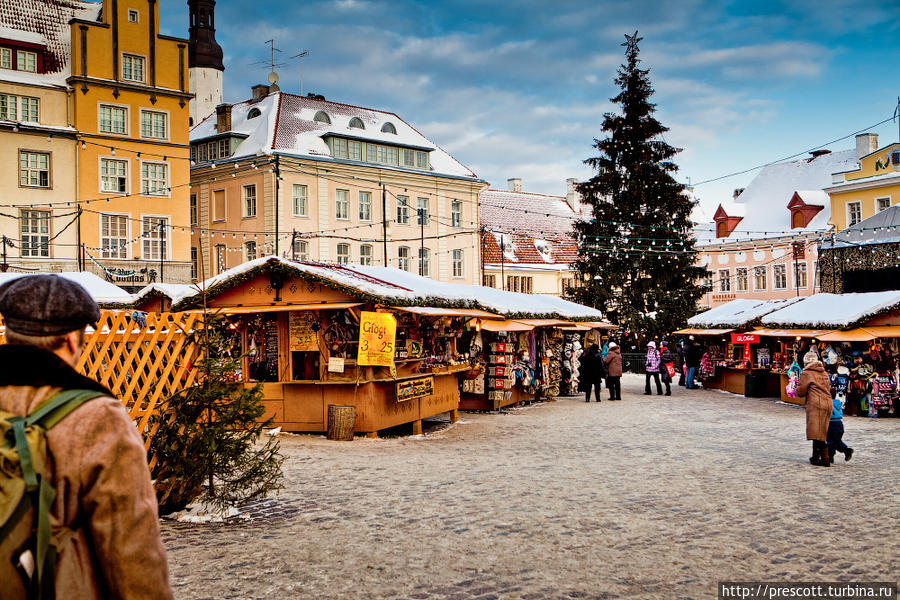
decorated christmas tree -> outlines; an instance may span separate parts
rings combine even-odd
[[[570,291],[576,300],[600,309],[626,330],[653,337],[678,329],[696,310],[696,302],[703,293],[696,281],[705,275],[705,269],[695,266],[696,252],[693,245],[690,216],[693,204],[684,187],[673,178],[678,166],[671,159],[681,150],[668,145],[662,137],[667,130],[654,116],[655,104],[648,101],[653,93],[648,70],[639,68],[639,43],[642,37],[625,35],[626,59],[614,81],[622,91],[610,101],[620,106],[620,113],[605,113],[602,130],[605,136],[593,144],[599,154],[584,161],[595,169],[595,176],[577,186],[583,201],[591,207],[592,218],[575,224],[579,245],[579,257],[575,263],[582,285]]]

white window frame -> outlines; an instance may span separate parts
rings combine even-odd
[[[308,186],[305,184],[292,184],[292,204],[293,216],[298,217],[308,217],[309,213],[309,205]],[[298,191],[302,189],[302,196],[298,195]],[[298,205],[298,201],[302,201],[302,207]],[[298,211],[298,208],[302,208],[302,212]]]
[[[417,197],[416,213],[417,217],[416,225],[420,226],[427,225],[430,218],[430,213],[429,198],[425,197]]]
[[[11,94],[0,94],[0,119],[15,121],[34,123],[40,123],[40,98],[36,97]]]
[[[399,225],[409,225],[409,197],[398,195],[396,202],[397,214],[396,223]]]
[[[465,274],[464,267],[464,254],[462,249],[454,249],[451,254],[452,260],[452,278],[464,278]]]
[[[126,105],[104,102],[98,102],[97,131],[101,133],[112,135],[128,137],[130,134],[130,107]],[[124,111],[124,131],[120,132],[114,131],[112,127],[113,122],[111,110],[110,117],[110,130],[103,129],[103,117],[102,119],[103,108],[108,108]]]
[[[125,81],[141,83],[145,83],[147,75],[147,56],[133,53],[121,52],[121,79]],[[131,59],[139,59],[141,67],[141,79],[126,76],[126,58]],[[132,66],[132,75],[134,70]]]
[[[360,190],[358,193],[358,198],[359,220],[363,222],[372,222],[372,200],[373,194],[369,191]],[[364,197],[368,199],[364,203]]]
[[[13,49],[9,48],[2,48],[0,51],[0,67],[5,69],[14,70],[15,68]]]
[[[253,240],[249,240],[244,242],[243,246],[245,258],[247,262],[254,260],[259,257],[258,251],[258,247],[257,242]]]
[[[886,210],[892,206],[892,196],[884,196],[882,197],[877,197],[874,199],[875,207],[875,214]],[[887,200],[887,205],[883,208],[879,208],[879,202]]]
[[[140,163],[140,195],[151,197],[170,197],[171,168],[169,163],[165,161],[148,161],[142,160]],[[158,193],[154,193],[150,191],[149,182],[146,193],[144,190],[144,165],[157,165],[164,166],[166,175],[164,183],[162,187],[162,191]],[[150,179],[148,176],[147,181],[155,181],[156,178]]]
[[[370,244],[363,244],[360,246],[359,259],[359,265],[369,266],[373,265],[374,251],[374,246]]]
[[[747,293],[750,289],[750,278],[751,276],[749,267],[735,267],[735,293]],[[740,272],[743,271],[743,277],[742,279]],[[741,284],[743,281],[743,290]]]
[[[20,257],[25,258],[51,258],[49,241],[52,231],[52,214],[50,210],[23,209],[19,213],[20,223]],[[46,231],[40,231],[42,226],[46,226]],[[33,230],[36,226],[37,231]]]
[[[16,49],[16,70],[32,73],[37,73],[38,69],[38,57],[36,52],[20,49]],[[27,68],[29,57],[33,58],[33,68]],[[24,62],[26,68],[23,68],[22,63]]]
[[[335,220],[350,220],[350,213],[349,208],[350,204],[349,199],[349,189],[335,189]]]
[[[462,227],[462,214],[463,210],[462,205],[462,201],[458,200],[452,200],[450,209],[451,221],[451,227],[457,228]]]
[[[431,255],[430,248],[426,247],[424,248],[420,247],[417,249],[418,263],[418,274],[422,277],[430,277]]]
[[[164,140],[169,140],[169,111],[161,110],[154,110],[141,108],[140,111],[140,136],[145,139]],[[153,130],[153,123],[152,118],[155,116],[163,118],[163,135],[161,136],[154,135]],[[146,115],[151,119],[149,127],[150,131],[149,135],[145,134],[144,121]]]
[[[136,9],[128,9],[128,22],[131,23],[136,24],[140,22],[140,12]]]
[[[764,265],[758,265],[753,267],[753,291],[756,292],[763,291],[763,292],[768,290],[768,267]],[[764,276],[763,280],[764,284],[763,288],[758,286],[757,271],[759,269],[763,269]]]
[[[338,243],[336,249],[336,263],[339,264],[345,265],[350,263],[352,251],[349,243]],[[342,253],[345,248],[346,252]]]
[[[141,214],[141,259],[151,261],[170,260],[171,254],[171,246],[169,232],[171,228],[169,215],[145,214]],[[152,245],[148,243],[155,241],[163,247],[163,255],[161,259],[158,252],[148,254],[148,250]],[[147,224],[150,219],[156,219],[165,221],[165,225],[161,227],[157,224],[147,229]],[[147,235],[155,232],[157,236],[151,236]]]
[[[794,271],[794,285],[795,289],[808,289],[808,263],[805,261],[800,261],[795,263],[793,271]],[[803,286],[800,285],[799,274],[800,267],[803,267]]]
[[[731,293],[731,282],[730,269],[718,269],[719,289],[719,293]]]
[[[241,185],[241,193],[242,219],[257,218],[257,200],[258,196],[256,191],[257,187],[255,183]],[[252,187],[252,197],[248,192]],[[252,198],[252,203],[250,202]]]
[[[779,290],[779,291],[788,289],[788,280],[787,267],[786,263],[781,263],[773,265],[773,290]],[[779,279],[778,269],[780,266],[783,270],[783,286],[778,286],[778,277]]]
[[[410,260],[410,246],[399,246],[398,249],[398,269],[409,272],[410,270],[409,260]]]
[[[862,220],[862,205],[861,201],[847,202],[846,209],[847,227],[851,227]],[[852,214],[851,207],[856,206],[858,210],[859,214],[859,219],[855,221],[852,220]]]
[[[131,236],[131,222],[130,213],[105,212],[98,215],[99,225],[99,237],[101,249],[101,258],[124,260],[128,260],[131,255],[131,244],[127,243],[123,246],[117,245],[123,242],[130,242]],[[125,225],[125,231],[124,236],[118,237],[103,236],[103,221],[104,217],[114,217],[124,219]],[[108,249],[104,245],[104,239],[117,240],[116,253],[111,252],[112,246]]]
[[[19,187],[25,188],[42,189],[52,189],[52,156],[51,152],[19,148],[16,153],[17,163],[17,171]],[[46,174],[46,185],[42,185],[40,174],[45,170],[38,167],[34,167],[30,166],[30,156],[46,156],[47,161]],[[37,174],[38,184],[31,184],[32,174]],[[23,168],[22,163],[23,155],[26,155],[26,164]],[[25,176],[25,183],[23,183],[23,172]]]
[[[309,241],[302,239],[294,239],[294,248],[292,248],[292,252],[296,253],[297,260],[304,261],[309,261]]]
[[[125,194],[129,193],[129,188],[131,161],[121,158],[110,156],[98,156],[98,176],[99,190],[101,194]],[[105,189],[104,184],[103,165],[105,161],[111,161],[125,165],[124,184],[124,190],[111,190]],[[117,174],[115,177],[119,177]]]

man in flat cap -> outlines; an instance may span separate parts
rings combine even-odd
[[[83,287],[56,274],[19,277],[0,286],[0,310],[6,326],[6,345],[0,345],[0,409],[24,417],[61,390],[92,390],[98,396],[85,402],[47,431],[48,475],[57,495],[49,511],[53,531],[66,531],[56,562],[55,585],[56,599],[147,598],[171,598],[165,552],[160,536],[157,504],[149,473],[142,439],[121,402],[102,385],[76,372],[73,368],[82,354],[85,326],[95,324],[100,316],[99,307]],[[0,565],[0,576],[7,576],[8,565]],[[8,598],[8,592],[0,591],[0,598]]]

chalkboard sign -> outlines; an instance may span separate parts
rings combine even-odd
[[[278,326],[277,317],[273,315],[267,315],[264,325],[265,337],[266,365],[266,374],[274,381],[278,381],[278,356],[279,352],[278,341]]]
[[[313,325],[319,321],[318,312],[314,311],[291,311],[289,314],[289,329],[290,351],[319,351],[317,333],[313,329]]]

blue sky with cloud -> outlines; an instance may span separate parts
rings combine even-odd
[[[281,87],[286,91],[299,92],[299,66],[287,58],[305,49],[310,52],[303,65],[305,92],[315,91],[332,100],[395,112],[498,188],[510,177],[521,177],[527,191],[564,194],[566,177],[590,178],[591,170],[581,162],[592,153],[591,142],[599,135],[603,112],[610,110],[616,68],[622,61],[622,34],[640,30],[643,65],[651,70],[659,118],[671,129],[665,140],[684,149],[677,159],[682,180],[702,181],[800,152],[891,117],[900,89],[896,82],[900,3],[855,0],[729,1],[485,0],[303,0],[218,0],[216,11],[217,38],[225,53],[225,101],[247,99],[251,85],[264,81],[269,68],[252,63],[269,58],[265,41],[274,37],[279,48]],[[753,177],[752,173],[698,186],[696,192],[708,213]],[[164,32],[187,37],[187,4],[182,0],[161,2],[161,25]],[[896,122],[875,128],[883,145],[898,139]],[[853,138],[828,148],[853,148]]]

